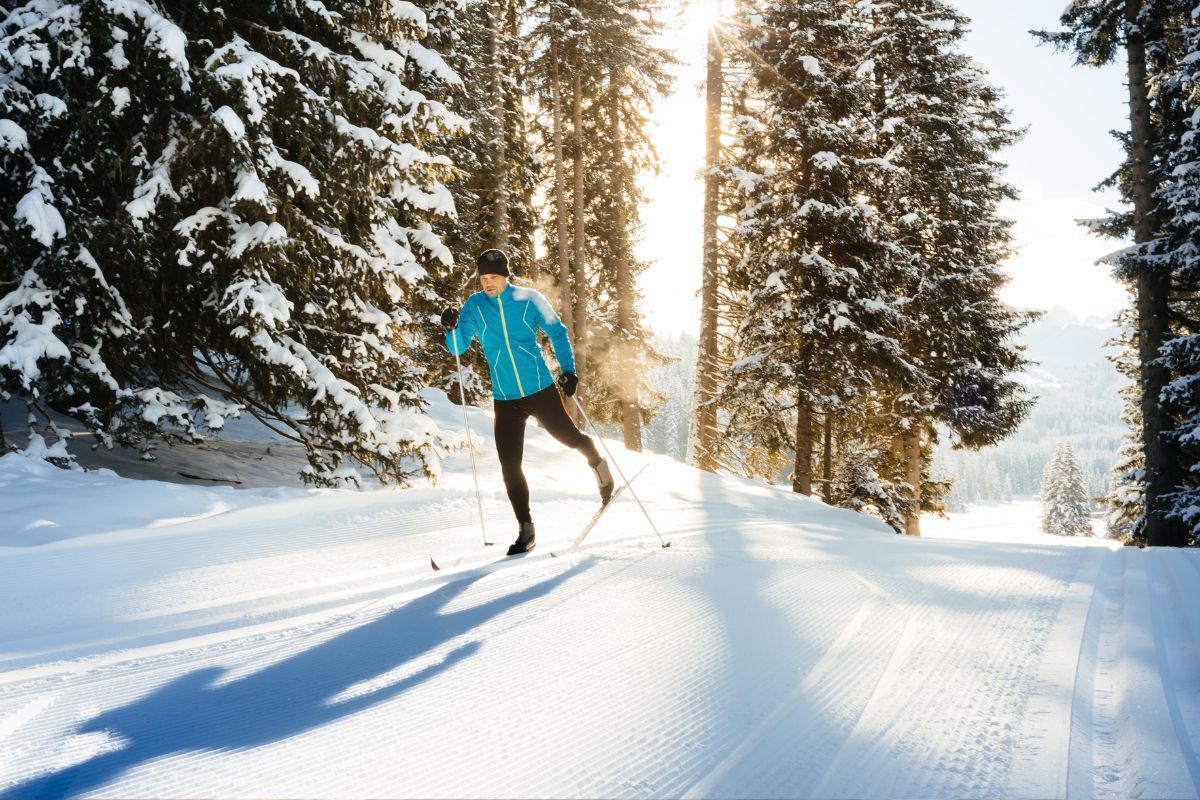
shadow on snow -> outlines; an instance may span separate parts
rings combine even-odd
[[[334,702],[348,688],[383,675],[446,644],[511,609],[541,597],[589,565],[583,562],[523,590],[473,607],[447,613],[441,611],[475,583],[467,577],[252,674],[217,686],[226,669],[213,667],[187,673],[126,706],[109,710],[82,724],[77,733],[105,731],[120,738],[126,746],[0,792],[0,800],[87,794],[115,779],[131,768],[161,757],[190,751],[252,748],[284,740],[383,703],[435,677],[478,652],[483,643],[469,640],[453,648],[441,659],[393,683]]]

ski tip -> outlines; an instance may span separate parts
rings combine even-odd
[[[430,564],[433,571],[440,571],[440,568],[431,556],[430,560]]]

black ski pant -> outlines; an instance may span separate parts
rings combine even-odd
[[[494,400],[495,439],[506,490],[515,514],[519,523],[531,522],[528,485],[522,469],[524,434],[527,418],[532,417],[559,442],[584,454],[592,467],[600,463],[601,458],[594,442],[578,429],[569,415],[563,398],[556,385],[552,385],[536,393],[516,400]]]

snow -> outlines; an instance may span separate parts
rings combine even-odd
[[[831,170],[841,165],[842,163],[841,159],[834,153],[826,151],[822,151],[814,154],[810,160],[817,169],[826,170]]]
[[[646,466],[633,488],[671,547],[663,550],[628,492],[616,501],[577,554],[562,551],[597,502],[585,461],[530,425],[525,452],[540,545],[528,558],[506,560],[483,550],[467,452],[450,454],[437,485],[360,492],[273,486],[243,489],[134,480],[106,472],[68,472],[13,454],[0,462],[0,717],[0,796],[773,797],[1196,797],[1200,699],[1200,552],[1115,547],[1110,541],[1038,535],[1035,510],[979,509],[920,539],[893,535],[880,522],[747,480],[698,472],[666,458],[608,446],[626,475]],[[516,531],[499,478],[489,413],[469,409],[489,536],[502,548]],[[429,419],[443,431],[462,430],[462,410],[429,391]],[[251,444],[224,438],[219,448],[191,452],[196,473],[218,469],[220,452]],[[473,551],[461,564],[433,574],[427,558]],[[244,468],[281,456],[260,446]]]
[[[155,49],[172,64],[180,76],[182,88],[186,91],[190,86],[189,69],[186,51],[187,43],[186,36],[180,28],[161,15],[148,3],[137,0],[105,0],[104,4],[112,13],[124,16],[132,21],[139,22],[147,31],[146,42]]]
[[[229,249],[229,256],[235,259],[240,257],[246,250],[261,245],[270,246],[281,245],[289,239],[286,229],[277,222],[266,223],[259,221],[252,224],[237,223],[232,226],[234,233],[232,243]]]
[[[24,275],[17,288],[0,298],[0,319],[10,330],[10,336],[0,349],[0,368],[10,369],[20,376],[24,387],[31,387],[41,376],[40,364],[45,360],[70,359],[70,350],[54,332],[62,323],[62,317],[54,307],[52,294],[35,272],[29,269]],[[36,307],[37,313],[31,313]]]
[[[8,119],[0,119],[0,147],[10,152],[27,149],[28,145],[27,133],[15,121]]]
[[[427,19],[425,13],[418,7],[407,0],[391,0],[388,9],[389,14],[393,19],[410,22],[416,25],[421,35],[425,35],[427,31]]]
[[[241,119],[234,110],[227,105],[224,105],[219,108],[213,114],[226,130],[234,141],[239,141],[245,138],[245,125]]]
[[[125,209],[133,219],[135,225],[140,229],[144,221],[155,213],[159,199],[165,196],[176,200],[180,199],[173,186],[170,176],[170,168],[179,144],[178,140],[172,139],[164,148],[159,157],[151,167],[148,174],[141,179],[134,190],[134,199],[126,204]]]
[[[236,179],[236,188],[231,200],[232,202],[245,201],[253,202],[261,206],[269,212],[275,212],[275,205],[271,199],[266,185],[254,170],[240,170]]]
[[[53,204],[53,196],[49,187],[54,181],[41,167],[36,167],[29,192],[17,203],[15,219],[29,227],[31,237],[47,248],[51,247],[55,239],[65,237],[66,233],[65,223],[60,213]]]
[[[268,328],[284,328],[290,319],[293,305],[276,285],[259,280],[246,279],[232,284],[225,290],[224,296],[225,304],[220,310],[224,314],[236,313],[239,319],[249,317],[255,318],[258,323]]]
[[[131,101],[130,90],[126,87],[116,87],[111,90],[111,96],[114,108],[112,113],[116,116],[122,115],[125,109]]]

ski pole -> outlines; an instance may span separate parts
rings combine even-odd
[[[610,462],[617,470],[626,488],[628,488],[651,527],[660,541],[662,548],[669,548],[672,543],[664,540],[629,481],[611,454],[599,432],[588,417],[577,397],[572,398],[586,424],[590,427],[603,448]]]
[[[454,355],[458,372],[456,376],[458,380],[460,392],[460,398],[470,454],[474,485],[482,537],[484,546],[493,546],[493,542],[488,541],[484,520],[481,495],[479,486],[474,447],[467,413],[467,409],[461,363],[457,349],[458,339],[456,331],[452,331],[454,342]]]

